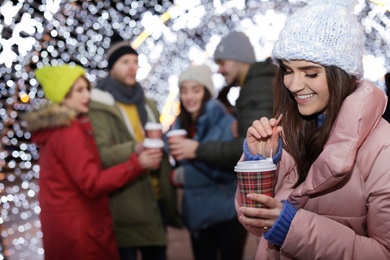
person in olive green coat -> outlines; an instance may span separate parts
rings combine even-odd
[[[143,149],[144,127],[147,122],[159,122],[159,114],[155,102],[145,97],[142,87],[136,80],[136,75],[138,68],[138,53],[129,45],[131,44],[122,40],[118,42],[113,42],[107,53],[109,75],[98,82],[96,87],[92,91],[92,100],[89,113],[95,134],[95,138],[104,167],[107,168],[125,161],[133,153],[137,153]],[[136,259],[137,251],[141,253],[143,259],[165,260],[167,239],[166,232],[166,226],[181,227],[182,225],[177,206],[176,193],[175,188],[171,185],[169,177],[171,170],[167,155],[164,155],[163,161],[158,169],[138,178],[110,196],[110,205],[114,220],[114,229],[120,253],[122,259]]]

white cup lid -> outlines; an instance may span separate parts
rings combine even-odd
[[[188,132],[184,129],[172,129],[174,130],[170,130],[166,135],[168,137],[182,135],[186,135],[187,133]]]
[[[272,158],[269,158],[262,160],[246,161],[238,162],[234,169],[237,172],[254,172],[258,171],[259,172],[276,170],[276,166],[273,162]]]
[[[162,140],[158,139],[145,138],[143,142],[143,146],[146,148],[160,148],[164,147],[164,142]]]
[[[162,129],[162,125],[160,123],[152,122],[147,122],[145,125],[145,130],[160,130]]]

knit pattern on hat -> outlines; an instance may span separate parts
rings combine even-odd
[[[362,28],[356,16],[352,13],[356,0],[306,0],[309,4],[296,12],[287,20],[284,28],[280,33],[279,38],[274,47],[272,54],[274,60],[304,60],[314,62],[326,66],[335,66],[341,68],[350,75],[356,76],[359,80],[363,75],[363,64],[362,62],[364,50],[364,36]]]
[[[85,69],[78,65],[74,65],[64,64],[66,65],[52,66],[45,66],[39,69],[35,70],[35,74],[36,78],[42,87],[46,98],[52,102],[58,104],[62,102],[66,95],[79,77],[85,75]]]
[[[214,83],[213,85],[212,76],[212,72],[210,68],[208,66],[204,65],[191,65],[185,69],[180,75],[178,81],[179,88],[181,87],[181,83],[185,81],[194,81],[198,83],[203,86],[210,92],[211,96],[214,96],[215,92]]]
[[[250,42],[249,38],[242,32],[233,31],[229,33],[229,34],[222,38],[216,49],[214,53],[214,60],[218,61],[219,60],[232,60],[251,64],[257,61],[256,60],[254,49]]]

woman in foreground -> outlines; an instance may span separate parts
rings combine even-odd
[[[271,156],[271,150],[277,151],[273,157],[278,166],[274,198],[259,194],[248,195],[252,200],[260,202],[267,207],[261,209],[241,207],[241,199],[236,192],[236,207],[240,221],[248,231],[261,237],[257,252],[257,259],[390,259],[390,163],[390,125],[381,117],[387,102],[384,92],[370,82],[362,80],[363,72],[362,62],[364,47],[363,32],[356,18],[352,13],[355,1],[317,0],[300,9],[288,19],[273,50],[273,59],[279,66],[275,88],[274,118],[256,120],[248,130],[244,148],[244,160],[252,160]],[[281,122],[276,122],[281,114]],[[271,143],[273,132],[275,140]]]

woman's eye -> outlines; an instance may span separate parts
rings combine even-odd
[[[282,69],[284,75],[291,74],[292,72],[292,70],[291,69],[287,69],[287,68],[283,66]]]
[[[316,74],[306,74],[307,77],[311,78],[315,78],[319,75],[315,73]]]

